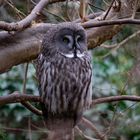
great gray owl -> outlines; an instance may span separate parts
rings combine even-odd
[[[41,51],[37,59],[37,67],[36,67],[38,82],[39,80],[39,85],[40,95],[43,101],[42,108],[43,114],[46,120],[47,126],[49,129],[73,128],[81,117],[84,110],[89,107],[91,100],[91,83],[92,71],[90,61],[90,57],[87,51],[87,40],[86,35],[84,29],[80,25],[72,23],[62,23],[57,25],[56,25],[49,29],[46,34],[42,42],[42,46]]]

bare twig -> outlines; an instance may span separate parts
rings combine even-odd
[[[26,15],[15,7],[13,4],[13,2],[6,0],[5,2],[14,10],[21,20],[23,17],[26,17]]]
[[[112,49],[116,47],[118,45],[116,44],[109,45],[103,44],[101,44],[100,47],[108,49]]]
[[[98,139],[92,138],[86,135],[81,131],[83,130],[80,130],[80,128],[76,126],[75,128],[76,130],[79,134],[81,136],[85,138],[85,140],[100,140]]]
[[[112,102],[125,100],[128,101],[133,101],[140,102],[140,97],[138,96],[131,96],[127,95],[124,95],[120,96],[113,96],[105,97],[93,100],[92,105],[90,106],[98,105],[96,104],[108,103]]]
[[[89,5],[93,7],[102,11],[106,11],[105,10],[99,7],[92,4],[93,3],[88,2]]]
[[[28,121],[28,129],[29,133],[28,131],[29,139],[30,140],[32,140],[32,135],[31,122],[31,118],[29,116]]]
[[[27,76],[29,64],[30,63],[26,63],[25,66],[25,73],[23,81],[23,93],[26,93],[26,88]]]
[[[42,111],[39,110],[35,107],[29,102],[28,101],[26,102],[21,102],[21,104],[27,108],[29,110],[37,115],[42,115]],[[23,83],[23,92],[21,93],[26,94],[26,85],[27,79],[28,67],[29,63],[28,62],[25,66],[25,73]]]
[[[66,22],[66,20],[62,17],[53,13],[49,11],[45,8],[44,11],[41,12],[46,16],[46,11],[49,15],[50,14],[58,18],[59,18],[64,22]],[[37,3],[32,0],[30,1],[35,5],[37,5]]]
[[[32,112],[37,115],[42,115],[42,111],[38,109],[28,102],[24,102],[26,101],[22,102],[21,100],[22,105],[26,107],[26,108]]]
[[[101,140],[105,140],[103,134],[102,136],[101,132],[99,132],[95,126],[94,126],[92,122],[91,122],[85,118],[83,117],[81,122],[87,126],[89,128],[94,131],[98,139],[99,137],[100,139]]]
[[[138,0],[134,0],[135,2],[134,3],[134,7],[132,15],[132,17],[130,18],[134,19],[135,17],[137,8]]]
[[[140,34],[140,30],[138,30],[138,31],[129,36],[125,39],[119,43],[117,44],[110,45],[106,45],[102,44],[101,47],[108,48],[109,49],[113,49],[102,57],[104,57],[104,58],[108,56],[111,52],[115,51],[121,47],[123,47],[127,42],[135,37]]]
[[[114,2],[116,1],[114,0],[112,0],[111,4],[110,5],[103,18],[103,20],[105,20],[110,11],[112,7]]]
[[[103,1],[108,7],[110,4],[104,0]]]
[[[96,12],[98,13],[93,13],[86,16],[85,18],[89,19],[91,19],[89,20],[94,19],[102,14],[102,12]],[[74,21],[76,23],[80,23],[81,22],[81,18]]]
[[[117,110],[119,103],[120,102],[115,103],[114,111],[113,112],[113,116],[110,123],[108,128],[105,134],[103,134],[109,138],[110,137],[112,132],[113,132],[114,126],[115,121],[117,117],[116,118],[117,114]],[[130,79],[131,78],[128,78],[125,83],[120,92],[119,91],[119,95],[123,95],[124,92],[126,87],[127,87],[128,83]]]
[[[127,111],[137,104],[139,102],[137,102],[133,104],[124,110],[122,111],[124,112],[120,112],[116,114],[116,111],[115,114],[113,114],[113,117],[109,127],[104,135],[108,136],[107,135],[109,136],[111,132],[112,130],[113,132],[113,125],[116,119],[119,119],[117,118],[123,115],[121,114]],[[116,108],[114,109],[116,110]],[[116,105],[116,107],[117,107],[117,106]],[[110,128],[110,126],[111,126],[111,127]]]
[[[109,135],[110,137],[112,130],[113,132],[113,126],[116,119],[116,116],[118,104],[116,104],[113,114],[113,116],[110,123],[108,128],[107,129],[107,130],[104,135],[105,137],[106,135],[109,139]]]
[[[10,132],[14,133],[15,131],[15,133],[20,132],[27,132],[28,134],[28,130],[27,129],[15,128],[10,128],[9,126],[7,127],[0,127],[1,129],[5,130],[10,133]],[[47,131],[45,129],[45,131],[42,129],[38,130],[32,130],[32,132],[37,133],[45,133],[46,135]]]
[[[0,24],[0,29],[2,29],[8,31],[14,31],[21,30],[29,26],[30,26],[31,22],[36,19],[36,17],[40,14],[41,10],[45,7],[45,5],[49,3],[49,0],[40,0],[39,2],[34,8],[28,16],[22,20],[16,23],[8,23],[1,21]]]
[[[40,0],[39,2],[34,8],[28,16],[22,20],[18,22],[13,23],[9,23],[2,21],[0,21],[0,28],[1,30],[10,31],[19,31],[24,29],[25,28],[30,26],[33,20],[35,20],[45,6],[50,3],[50,4],[53,3],[58,2],[62,2],[66,0]]]
[[[63,22],[66,22],[66,19],[63,17],[55,14],[51,12],[46,9],[45,8],[43,13],[45,16],[45,12],[47,12],[49,14],[54,16],[58,18]]]
[[[0,97],[0,105],[2,105],[12,103],[21,103],[32,112],[36,114],[37,115],[42,115],[42,111],[39,110],[30,104],[24,102],[28,101],[37,102],[41,102],[41,100],[39,96],[36,96],[24,94],[20,94],[19,92],[15,91],[15,92],[6,96],[4,96]]]

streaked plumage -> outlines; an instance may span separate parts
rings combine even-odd
[[[36,67],[38,82],[39,80],[39,85],[40,95],[43,101],[42,108],[43,113],[46,119],[47,125],[50,129],[58,129],[55,127],[62,128],[69,127],[71,128],[75,126],[81,117],[84,110],[89,107],[91,100],[91,79],[92,73],[90,61],[90,57],[87,51],[86,35],[83,28],[77,24],[71,23],[62,23],[52,27],[46,34],[43,40],[42,44],[42,48],[40,53],[37,59],[37,63]]]

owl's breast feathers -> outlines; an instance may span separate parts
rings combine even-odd
[[[89,107],[91,100],[91,81],[92,73],[90,61],[90,58],[87,53],[86,55],[80,58],[67,58],[58,54],[52,61],[48,61],[41,53],[38,57],[37,72],[37,76],[39,81],[40,95],[43,101],[43,109],[42,109],[47,118],[53,118],[60,119],[65,117],[65,119],[70,118],[76,119],[80,118],[84,110]]]

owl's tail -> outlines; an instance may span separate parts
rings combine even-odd
[[[51,130],[48,136],[48,139],[46,140],[74,140],[74,130],[72,129],[66,128],[64,129],[59,129],[52,131]]]

